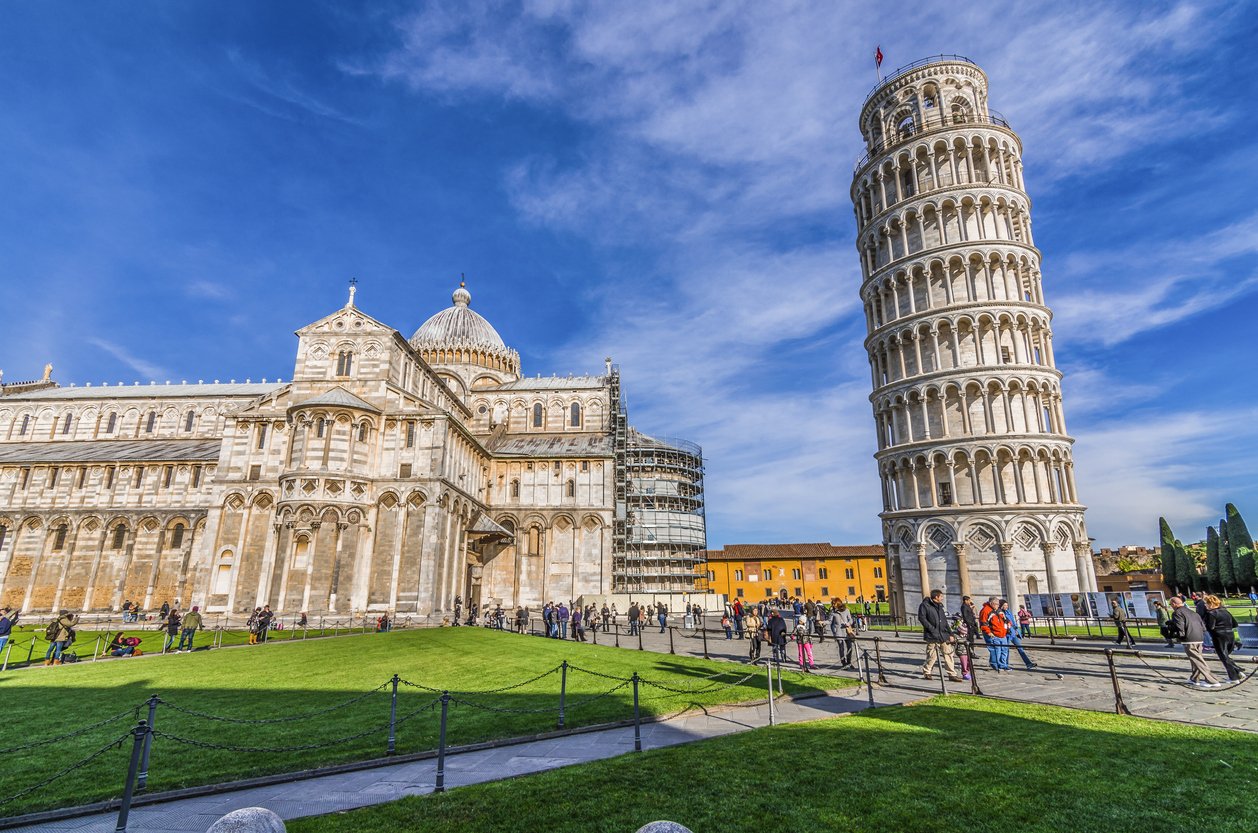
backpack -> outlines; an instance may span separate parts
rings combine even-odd
[[[45,633],[45,639],[50,642],[55,641],[59,630],[59,624],[57,620],[55,620],[47,626]]]

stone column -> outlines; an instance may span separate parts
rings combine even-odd
[[[1010,543],[1001,543],[1000,548],[1000,564],[1005,597],[1010,601],[1011,605],[1014,604],[1019,594],[1018,580],[1012,556],[1014,545]]]
[[[1046,542],[1042,544],[1046,576],[1047,589],[1050,594],[1056,594],[1059,592],[1053,556],[1057,547],[1056,542]]]
[[[928,565],[925,544],[917,544],[916,549],[920,579],[920,584],[923,597],[929,597],[931,589],[929,579]]]
[[[971,594],[971,588],[967,557],[967,546],[964,542],[958,541],[954,543],[954,549],[956,556],[960,590],[961,596],[966,596]]]
[[[1086,544],[1076,544],[1075,548],[1076,568],[1079,592],[1085,592],[1094,591],[1096,586],[1091,569],[1091,547]]]

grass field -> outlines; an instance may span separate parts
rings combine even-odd
[[[36,784],[106,745],[136,724],[135,709],[154,693],[176,706],[244,721],[297,717],[336,706],[386,683],[394,673],[412,682],[465,695],[464,701],[496,708],[542,710],[522,713],[483,710],[464,704],[451,707],[448,734],[451,745],[554,730],[561,675],[557,672],[522,687],[496,694],[482,693],[528,679],[556,667],[562,661],[621,678],[634,673],[674,688],[699,689],[742,678],[749,670],[741,665],[538,638],[476,628],[430,629],[132,659],[118,659],[12,672],[0,677],[5,719],[0,725],[0,801]],[[258,724],[203,719],[160,705],[155,723],[158,731],[212,745],[265,750],[237,751],[188,745],[160,736],[154,739],[149,784],[150,792],[384,755],[390,702],[387,688],[348,706],[306,719]],[[51,786],[0,806],[0,816],[120,796],[131,740]],[[631,718],[632,689],[628,685],[605,697],[589,699],[616,686],[618,682],[570,670],[567,681],[567,726],[586,725]],[[400,753],[436,748],[438,728],[436,712],[418,710],[437,696],[432,692],[404,686],[399,689],[397,747]],[[643,716],[670,713],[692,703],[705,705],[764,697],[764,679],[757,675],[742,685],[677,695],[645,686],[641,690]],[[853,684],[849,681],[786,673],[788,694]],[[14,752],[12,747],[60,735],[116,715],[118,720],[60,743]],[[329,742],[362,732],[371,734],[342,744]],[[314,750],[292,747],[330,743]],[[706,676],[723,671],[727,674],[709,681]]]
[[[417,798],[341,814],[287,822],[290,833],[495,833],[499,831],[572,830],[584,833],[631,833],[650,820],[678,821],[698,833],[744,830],[928,833],[1096,833],[1208,830],[1214,833],[1249,833],[1258,828],[1258,802],[1250,789],[1258,778],[1258,735],[1041,706],[952,696],[905,707],[877,709],[854,716],[766,729]]]

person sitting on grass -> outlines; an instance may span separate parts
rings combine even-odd
[[[129,657],[134,655],[140,640],[135,637],[127,637],[124,631],[119,631],[108,644],[104,650],[104,654],[116,657]]]

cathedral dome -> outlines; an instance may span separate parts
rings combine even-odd
[[[433,315],[415,332],[410,341],[413,346],[454,347],[475,347],[502,350],[506,349],[505,343],[492,325],[481,315],[470,309],[471,295],[462,282],[452,295],[453,306]]]

